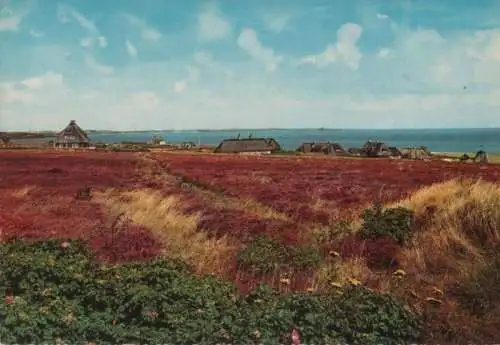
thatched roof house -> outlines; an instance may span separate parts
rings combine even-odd
[[[57,134],[54,143],[54,147],[59,148],[85,148],[90,146],[90,141],[88,137],[86,132],[77,125],[75,120],[71,120],[69,124],[61,131]]]
[[[402,157],[403,155],[401,151],[402,150],[400,150],[396,147],[390,147],[388,148],[391,153],[391,156],[394,157]]]
[[[389,149],[385,144],[385,143],[377,141],[372,141],[368,140],[365,144],[362,149],[362,154],[369,157],[387,157],[392,155],[391,151]]]
[[[407,159],[422,160],[429,159],[432,157],[432,153],[428,150],[428,148],[424,146],[419,146],[421,147],[411,147],[403,148],[401,149],[402,157],[403,158]]]
[[[273,152],[282,150],[279,144],[274,138],[246,138],[242,139],[225,139],[215,148],[214,153],[248,153],[269,154]]]
[[[2,133],[0,135],[0,146],[5,147],[7,147],[11,141],[10,137],[6,134]]]
[[[344,148],[340,144],[327,142],[326,143],[320,142],[321,143],[313,142],[307,142],[309,143],[304,143],[296,150],[305,153],[322,153],[326,155],[346,155],[348,154]]]
[[[487,153],[483,150],[478,150],[476,154],[474,158],[473,157],[474,162],[478,162],[480,163],[487,164],[488,162],[488,157]]]

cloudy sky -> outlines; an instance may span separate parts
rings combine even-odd
[[[30,130],[59,129],[73,118],[84,128],[125,130],[134,129],[255,128],[275,127],[384,128],[479,127],[500,126],[500,0],[224,0],[215,1],[183,0],[0,0],[0,130]]]

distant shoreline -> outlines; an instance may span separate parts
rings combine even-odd
[[[414,132],[417,131],[452,131],[499,130],[500,127],[470,128],[415,128],[373,129],[365,128],[367,129],[343,128],[323,128],[318,128],[236,128],[214,129],[161,129],[139,130],[107,130],[83,129],[89,134],[97,135],[116,134],[133,134],[156,133],[160,132],[164,133],[175,132],[198,132],[202,133],[223,132],[253,132],[276,131],[318,131],[335,132],[346,131],[344,132],[357,131],[383,132],[390,131]],[[0,131],[0,134],[5,134],[12,138],[18,139],[25,138],[38,138],[53,137],[60,131]]]

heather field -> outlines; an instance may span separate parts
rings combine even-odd
[[[499,280],[500,206],[500,165],[487,165],[371,159],[347,159],[319,157],[260,157],[221,155],[149,153],[62,153],[5,151],[0,153],[0,231],[1,247],[0,279],[6,302],[0,307],[0,339],[5,343],[42,342],[55,339],[101,343],[229,343],[268,344],[289,343],[292,329],[298,330],[303,343],[394,344],[424,342],[493,342],[500,327]]]

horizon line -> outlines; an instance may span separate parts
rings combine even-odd
[[[339,128],[317,127],[297,127],[293,128],[279,127],[248,128],[240,127],[242,128],[235,127],[237,128],[226,128],[210,129],[206,128],[188,129],[130,129],[126,130],[112,129],[84,129],[85,131],[94,132],[109,132],[122,133],[145,132],[158,132],[181,131],[209,131],[213,132],[222,131],[264,131],[275,130],[279,131],[294,130],[300,130],[304,131],[311,130],[318,131],[316,130],[333,131],[397,131],[420,130],[491,130],[500,129],[500,127],[439,127],[397,128]],[[61,130],[6,130],[0,132],[7,133],[14,133],[19,132],[26,133],[49,132],[57,132]]]

